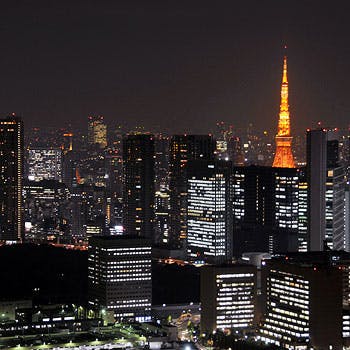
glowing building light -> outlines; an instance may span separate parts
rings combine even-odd
[[[275,138],[276,142],[276,151],[274,160],[273,167],[290,168],[295,168],[294,160],[291,147],[292,141],[292,137],[290,131],[290,119],[289,115],[288,94],[287,64],[287,57],[284,55],[283,72],[281,90],[281,100],[279,117],[278,128],[278,132]]]

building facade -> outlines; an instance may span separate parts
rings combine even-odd
[[[187,256],[190,261],[201,261],[209,263],[221,263],[229,260],[232,256],[232,206],[231,185],[232,163],[227,161],[214,161],[197,160],[188,162],[187,207]]]
[[[321,251],[325,249],[333,249],[337,250],[346,248],[345,221],[345,212],[344,208],[345,202],[346,175],[345,168],[339,162],[339,141],[338,143],[336,132],[330,129],[307,130],[307,172],[308,194],[308,245],[310,251]]]
[[[24,230],[22,189],[23,173],[23,155],[24,151],[23,140],[23,123],[21,119],[15,116],[11,116],[4,119],[0,119],[0,240],[9,241],[19,241],[23,240]]]
[[[150,321],[152,296],[151,263],[151,243],[149,240],[137,237],[123,236],[98,236],[90,238],[89,242],[88,259],[88,287],[89,305],[95,310],[99,312],[114,312],[114,317],[118,320],[135,320],[141,322]]]
[[[59,241],[61,242],[68,241],[71,234],[72,225],[71,198],[69,190],[63,183],[53,180],[43,180],[41,181],[25,181],[23,186],[24,204],[25,238],[27,242],[44,243],[48,241]]]
[[[107,145],[107,126],[104,121],[104,117],[102,116],[89,116],[88,119],[88,143],[91,145],[97,145],[101,148],[105,148]]]
[[[256,294],[256,267],[251,265],[243,265],[236,264],[230,265],[205,266],[201,268],[201,287],[200,291],[201,305],[201,333],[214,333],[217,329],[224,330],[230,329],[238,331],[247,330],[253,326],[255,322]]]
[[[345,171],[344,166],[327,167],[326,186],[325,214],[326,218],[325,239],[326,243],[330,249],[338,250],[342,250],[346,248],[345,221],[345,214],[344,210],[345,204],[345,190],[346,184]]]
[[[234,167],[232,181],[233,197],[233,251],[235,256],[239,256],[245,252],[259,251],[272,253],[284,251],[298,251],[298,199],[299,191],[298,187],[299,179],[299,170],[295,168],[280,168],[251,166],[249,167]]]
[[[169,228],[169,196],[168,192],[163,190],[164,191],[157,191],[155,194],[155,223],[154,227],[155,231],[155,243],[159,245],[168,244]]]
[[[259,340],[282,348],[296,350],[311,349],[342,349],[343,297],[343,273],[334,262],[331,256],[326,254],[317,256],[309,253],[299,253],[299,255],[283,256],[266,260],[264,268],[265,280],[264,293],[266,297],[265,304],[265,315],[261,324]]]
[[[149,134],[129,134],[123,138],[123,161],[124,173],[123,206],[123,222],[126,235],[135,235],[142,236],[153,239],[154,217],[154,137]]]
[[[174,135],[170,141],[169,164],[169,189],[170,193],[169,242],[170,246],[184,246],[187,235],[187,165],[188,161],[197,159],[210,160],[214,160],[214,153],[216,146],[214,139],[211,135]]]
[[[308,186],[306,172],[306,168],[300,168],[299,171],[298,195],[298,252],[308,252]]]
[[[323,250],[323,246],[325,237],[325,205],[326,183],[327,155],[327,135],[325,130],[322,129],[318,130],[307,130],[307,172],[308,194],[308,212],[309,216],[308,227],[308,245],[310,251],[318,251]]]
[[[62,181],[62,150],[59,148],[53,149],[35,148],[37,149],[32,148],[28,150],[28,180],[32,181],[51,180]]]

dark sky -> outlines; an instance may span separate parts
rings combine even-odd
[[[328,126],[347,127],[350,122],[350,26],[348,1],[267,0],[241,1],[187,1],[69,0],[29,0],[25,1],[0,1],[0,114],[5,115],[13,111],[23,116],[26,126],[66,126],[69,122],[75,127],[86,128],[87,116],[91,114],[103,114],[111,126],[120,123],[129,125],[142,124],[149,128],[156,128],[172,132],[207,132],[213,129],[216,121],[223,120],[241,128],[251,121],[260,129],[265,128],[275,130],[277,123],[283,50],[284,42],[288,45],[290,104],[293,130],[299,132],[321,119]]]

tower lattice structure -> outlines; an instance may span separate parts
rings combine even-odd
[[[288,99],[288,89],[287,66],[287,58],[288,57],[284,56],[283,67],[283,72],[281,90],[281,100],[279,116],[278,129],[277,134],[275,138],[276,144],[276,151],[272,167],[289,168],[295,168],[294,160],[292,152],[292,138],[290,131],[290,117]]]

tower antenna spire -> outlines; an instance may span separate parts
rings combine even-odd
[[[285,43],[283,53],[284,58],[283,56],[283,71],[282,84],[284,83],[288,83],[287,72],[287,46]]]

